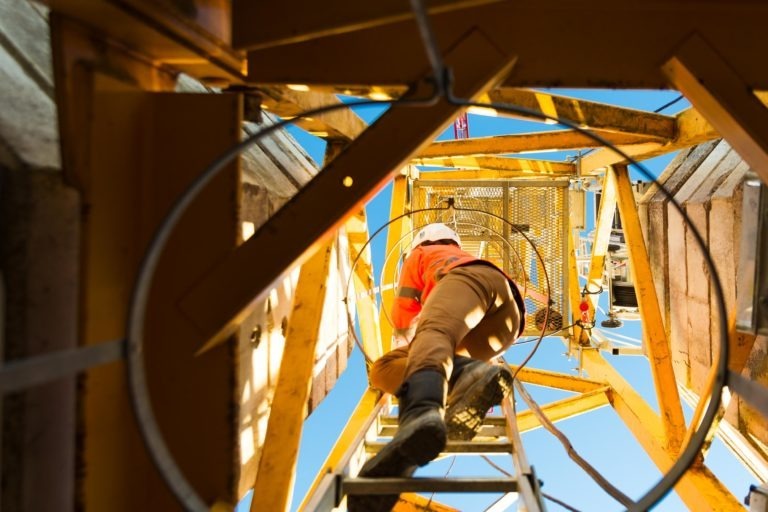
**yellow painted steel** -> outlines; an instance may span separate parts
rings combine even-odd
[[[574,229],[569,227],[568,234],[568,293],[571,310],[571,317],[573,325],[577,323],[581,319],[579,306],[581,301],[581,288],[579,280],[576,256],[574,233]],[[588,344],[589,340],[587,330],[580,325],[576,325],[571,329],[572,335],[571,340],[581,345]]]
[[[290,89],[284,86],[266,86],[258,88],[262,95],[262,107],[271,112],[285,119],[291,119],[306,111],[320,107],[340,103],[339,99],[333,94],[313,91],[299,92]],[[294,123],[309,132],[327,139],[333,139],[354,140],[368,125],[350,109],[341,109],[309,117],[300,117]]]
[[[305,510],[308,500],[317,491],[323,477],[329,473],[334,473],[340,470],[345,461],[345,456],[353,446],[364,434],[365,426],[377,409],[387,399],[372,389],[368,388],[363,393],[359,402],[319,471],[298,509]]]
[[[303,424],[307,409],[307,403],[322,315],[333,243],[329,242],[322,247],[302,266],[294,297],[294,304],[289,322],[278,380],[270,411],[267,429],[255,483],[251,511],[266,510],[281,511],[289,508]]]
[[[416,109],[405,106],[393,106],[302,189],[301,193],[279,210],[244,243],[199,279],[178,306],[206,337],[215,340],[233,331],[242,319],[249,304],[260,298],[275,280],[294,265],[301,263],[353,213],[359,210],[367,200],[386,185],[394,170],[399,169],[451,122],[462,108],[445,100],[440,100],[433,105]],[[456,80],[453,84],[455,94],[463,97],[474,98],[495,86],[508,74],[514,63],[514,57],[501,53],[481,34],[473,31],[458,38],[451,50],[445,56],[446,65],[455,67]],[[432,89],[425,80],[412,90],[414,97],[429,94]],[[260,272],[252,272],[253,265],[258,265]]]
[[[671,140],[675,135],[676,124],[674,117],[574,98],[525,89],[503,87],[489,92],[487,96],[490,102],[512,104],[555,117],[572,121],[581,127],[624,133],[648,135]],[[533,116],[516,115],[513,117],[523,117],[527,119],[540,119]],[[499,115],[512,115],[500,110]]]
[[[350,260],[357,261],[352,278],[355,285],[348,291],[356,295],[355,301],[363,347],[366,354],[374,360],[382,355],[381,333],[378,327],[379,323],[379,316],[373,294],[375,286],[370,250],[370,245],[360,254],[368,238],[367,218],[364,209],[348,220],[345,226],[349,240]]]
[[[98,28],[98,41],[112,41],[157,67],[167,67],[168,71],[183,72],[218,86],[243,83],[246,78],[244,72],[246,65],[243,54],[234,50],[229,44],[228,37],[231,24],[230,6],[220,0],[190,0],[184,14],[161,2],[147,2],[139,0],[130,0],[122,2],[85,2],[78,0],[45,0],[51,7],[52,11],[78,21],[81,26]],[[213,2],[220,4],[214,9]]]
[[[582,393],[591,392],[603,388],[605,384],[597,380],[591,380],[566,374],[556,372],[532,368],[527,366],[518,372],[517,378],[526,383],[564,390]],[[515,365],[509,365],[513,372],[519,368]]]
[[[670,348],[663,322],[648,256],[637,211],[627,166],[615,166],[609,172],[615,175],[618,205],[630,261],[631,272],[643,325],[643,341],[649,360],[668,445],[672,452],[676,452],[680,449],[685,430],[685,425],[680,398],[674,373]]]
[[[392,510],[394,512],[424,512],[428,511],[435,512],[460,512],[459,510],[440,503],[431,498],[427,498],[415,493],[402,493],[400,499]]]
[[[478,157],[463,157],[456,159],[437,159],[433,161],[441,163],[438,165],[464,167],[464,169],[445,171],[421,171],[419,180],[435,180],[440,181],[463,180],[504,180],[524,178],[553,178],[573,176],[577,173],[574,164],[529,160],[518,160],[510,158]],[[481,160],[492,160],[497,162],[490,162],[490,166],[473,168],[462,164],[457,164],[456,160],[467,160],[474,164],[479,164]],[[507,165],[519,167],[519,169],[512,170],[500,168]],[[420,165],[426,160],[420,159],[412,163]],[[502,162],[504,160],[510,161],[509,164]],[[500,164],[494,167],[494,163]]]
[[[675,117],[676,123],[675,137],[664,144],[650,142],[618,147],[624,152],[635,159],[640,161],[705,142],[720,137],[718,133],[706,119],[697,110],[690,108],[680,113]],[[581,168],[583,173],[590,174],[601,172],[610,165],[621,163],[627,163],[623,157],[609,148],[602,148],[587,155],[583,158]]]
[[[589,412],[610,404],[607,393],[609,387],[603,386],[576,396],[570,397],[541,406],[542,411],[551,421],[555,422]],[[523,433],[539,428],[541,424],[531,409],[526,411],[518,412],[516,417],[519,431]]]
[[[603,358],[597,350],[584,350],[582,361],[586,370],[593,378],[603,380],[611,387],[610,396],[610,403],[646,452],[661,471],[665,471],[676,461],[676,455],[668,449],[662,422],[647,403],[617,371]],[[690,510],[703,511],[720,511],[743,510],[739,502],[710,471],[703,467],[693,467],[685,474],[675,489]]]
[[[406,2],[359,2],[355,0],[337,0],[327,9],[318,9],[316,3],[311,0],[301,0],[286,4],[281,2],[243,2],[234,4],[233,45],[240,48],[263,48],[300,42],[322,37],[375,27],[412,19],[414,15]],[[425,6],[428,14],[433,15],[458,9],[466,9],[500,0],[435,0]],[[254,30],[254,21],[267,21],[258,25],[258,30]]]
[[[616,210],[616,186],[615,179],[612,173],[606,172],[604,176],[600,201],[600,205],[595,228],[595,233],[592,248],[592,254],[587,281],[589,291],[596,291],[602,289],[603,275],[605,264],[605,258],[609,244],[614,215]],[[598,295],[588,295],[590,308],[589,313],[593,319]]]
[[[387,233],[386,253],[392,256],[385,262],[382,272],[383,280],[380,284],[381,288],[380,335],[383,352],[390,351],[393,331],[392,326],[388,320],[396,291],[396,270],[398,263],[397,245],[401,238],[412,229],[412,220],[408,215],[399,220],[392,222],[389,226]],[[390,219],[400,216],[406,211],[408,183],[408,177],[402,173],[395,177],[393,184],[390,211]],[[408,238],[404,242],[408,244]]]
[[[768,69],[753,65],[758,49],[768,47],[764,24],[768,11],[763,3],[752,0],[732,0],[725,10],[720,2],[691,2],[687,0],[672,0],[649,4],[601,2],[597,3],[560,0],[546,3],[493,2],[462,11],[443,12],[430,17],[442,51],[450,48],[457,35],[476,30],[482,33],[503,52],[519,55],[521,62],[529,63],[505,79],[505,86],[548,87],[620,87],[657,89],[670,87],[658,66],[672,54],[684,35],[696,33],[722,44],[721,54],[729,57],[729,63],[750,88],[761,89],[768,87]],[[413,83],[428,64],[414,20],[404,20],[389,24],[355,25],[353,30],[248,53],[249,79],[256,83],[337,84],[346,87]],[[286,25],[286,21],[267,17],[247,19],[239,17],[236,11],[236,22],[244,34],[260,34],[275,23]],[[615,24],[616,19],[631,19],[633,25],[655,35],[639,44],[627,35],[626,24]],[[344,6],[330,9],[292,10],[290,17],[320,15],[326,19],[330,13],[344,12]],[[549,30],[543,38],[540,23],[543,19],[557,21],[557,30]],[[738,37],[724,37],[723,26],[738,27]],[[606,43],[596,53],[593,35],[598,33]]]
[[[764,183],[768,183],[768,129],[768,110],[747,85],[720,56],[700,35],[695,34],[677,48],[674,55],[662,68],[673,84],[684,93],[694,106],[720,133],[724,134],[731,145],[761,178]]]
[[[572,130],[553,130],[541,132],[506,135],[434,142],[416,155],[417,158],[445,158],[475,156],[572,149],[596,147],[602,145],[590,137],[580,132]],[[658,140],[644,135],[604,132],[596,130],[595,132],[608,141],[618,145],[635,144]]]

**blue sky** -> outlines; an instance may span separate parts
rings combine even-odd
[[[604,408],[558,423],[581,455],[626,494],[636,500],[661,478],[661,474],[627,429],[611,407]],[[367,385],[362,356],[356,348],[344,373],[331,393],[306,421],[301,447],[292,510],[296,509],[349,416]],[[560,443],[545,430],[539,429],[522,435],[527,457],[544,484],[542,490],[582,511],[603,511],[622,510],[621,506],[604,492],[569,459]],[[679,94],[674,91],[560,90],[552,91],[563,95],[651,111],[676,98]],[[752,478],[716,439],[706,459],[707,464],[739,500],[748,493]],[[607,355],[608,359],[649,403],[658,411],[648,361],[644,357]],[[485,117],[469,114],[470,136],[475,137],[558,128],[554,126],[502,118]],[[498,472],[478,458],[460,457],[454,462],[448,457],[419,470],[420,475],[444,476],[449,469],[451,476],[499,476]],[[564,344],[558,338],[546,338],[529,364],[533,367],[575,374],[576,359],[564,357]],[[435,500],[468,512],[483,511],[500,495],[444,495],[435,496]],[[388,221],[390,190],[388,185],[367,206],[370,233]],[[292,127],[291,132],[317,162],[322,162],[324,142]],[[541,404],[570,395],[565,392],[530,386],[529,391]],[[372,242],[374,269],[377,279],[382,265],[386,238],[384,233]],[[512,364],[523,360],[533,346],[532,342],[511,347],[505,357]],[[681,500],[672,492],[654,510],[677,511],[686,509]],[[659,174],[675,155],[671,154],[644,162],[655,175]],[[626,322],[620,332],[636,339],[641,335],[639,322]],[[365,108],[357,112],[369,123],[384,111],[380,108]],[[509,456],[495,456],[493,461],[510,471],[512,466]],[[662,113],[673,114],[687,107],[684,99]],[[450,126],[438,139],[453,139],[453,130]],[[566,510],[555,503],[546,502],[549,511]],[[562,159],[564,154],[548,153],[541,158]],[[642,175],[633,170],[632,179],[641,179]],[[525,403],[519,400],[517,409],[526,410]],[[237,510],[247,510],[247,503],[241,503]]]

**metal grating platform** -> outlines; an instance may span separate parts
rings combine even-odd
[[[421,179],[414,182],[411,204],[412,210],[446,207],[451,199],[455,207],[440,211],[419,212],[413,215],[414,228],[433,222],[444,222],[458,231],[464,249],[499,266],[509,274],[526,294],[527,320],[526,335],[538,334],[533,317],[538,309],[546,305],[543,298],[548,292],[541,264],[527,239],[534,243],[541,255],[550,282],[552,306],[568,319],[567,278],[568,181],[433,181]]]

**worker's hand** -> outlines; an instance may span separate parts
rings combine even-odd
[[[395,329],[393,331],[393,341],[392,343],[393,347],[400,347],[408,345],[412,341],[414,334],[415,330],[414,326],[407,327],[409,328]]]
[[[404,336],[400,335],[394,335],[392,344],[392,348],[398,348],[406,346],[409,344],[409,340]]]

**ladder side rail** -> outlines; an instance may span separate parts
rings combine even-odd
[[[379,428],[379,416],[382,410],[389,400],[386,394],[382,394],[376,401],[374,406],[370,408],[372,390],[368,388],[363,395],[351,418],[340,435],[307,494],[298,510],[305,511],[320,511],[331,510],[341,498],[338,494],[339,476],[348,472],[354,455],[364,449],[364,443],[370,432]],[[371,411],[364,416],[367,408]],[[332,508],[327,508],[330,503]]]
[[[518,487],[518,491],[528,512],[545,512],[546,508],[541,499],[541,495],[538,480],[533,471],[526,458],[516,419],[516,413],[514,405],[510,398],[508,397],[502,401],[502,407],[506,421],[507,436],[512,446],[511,454],[517,475]]]

